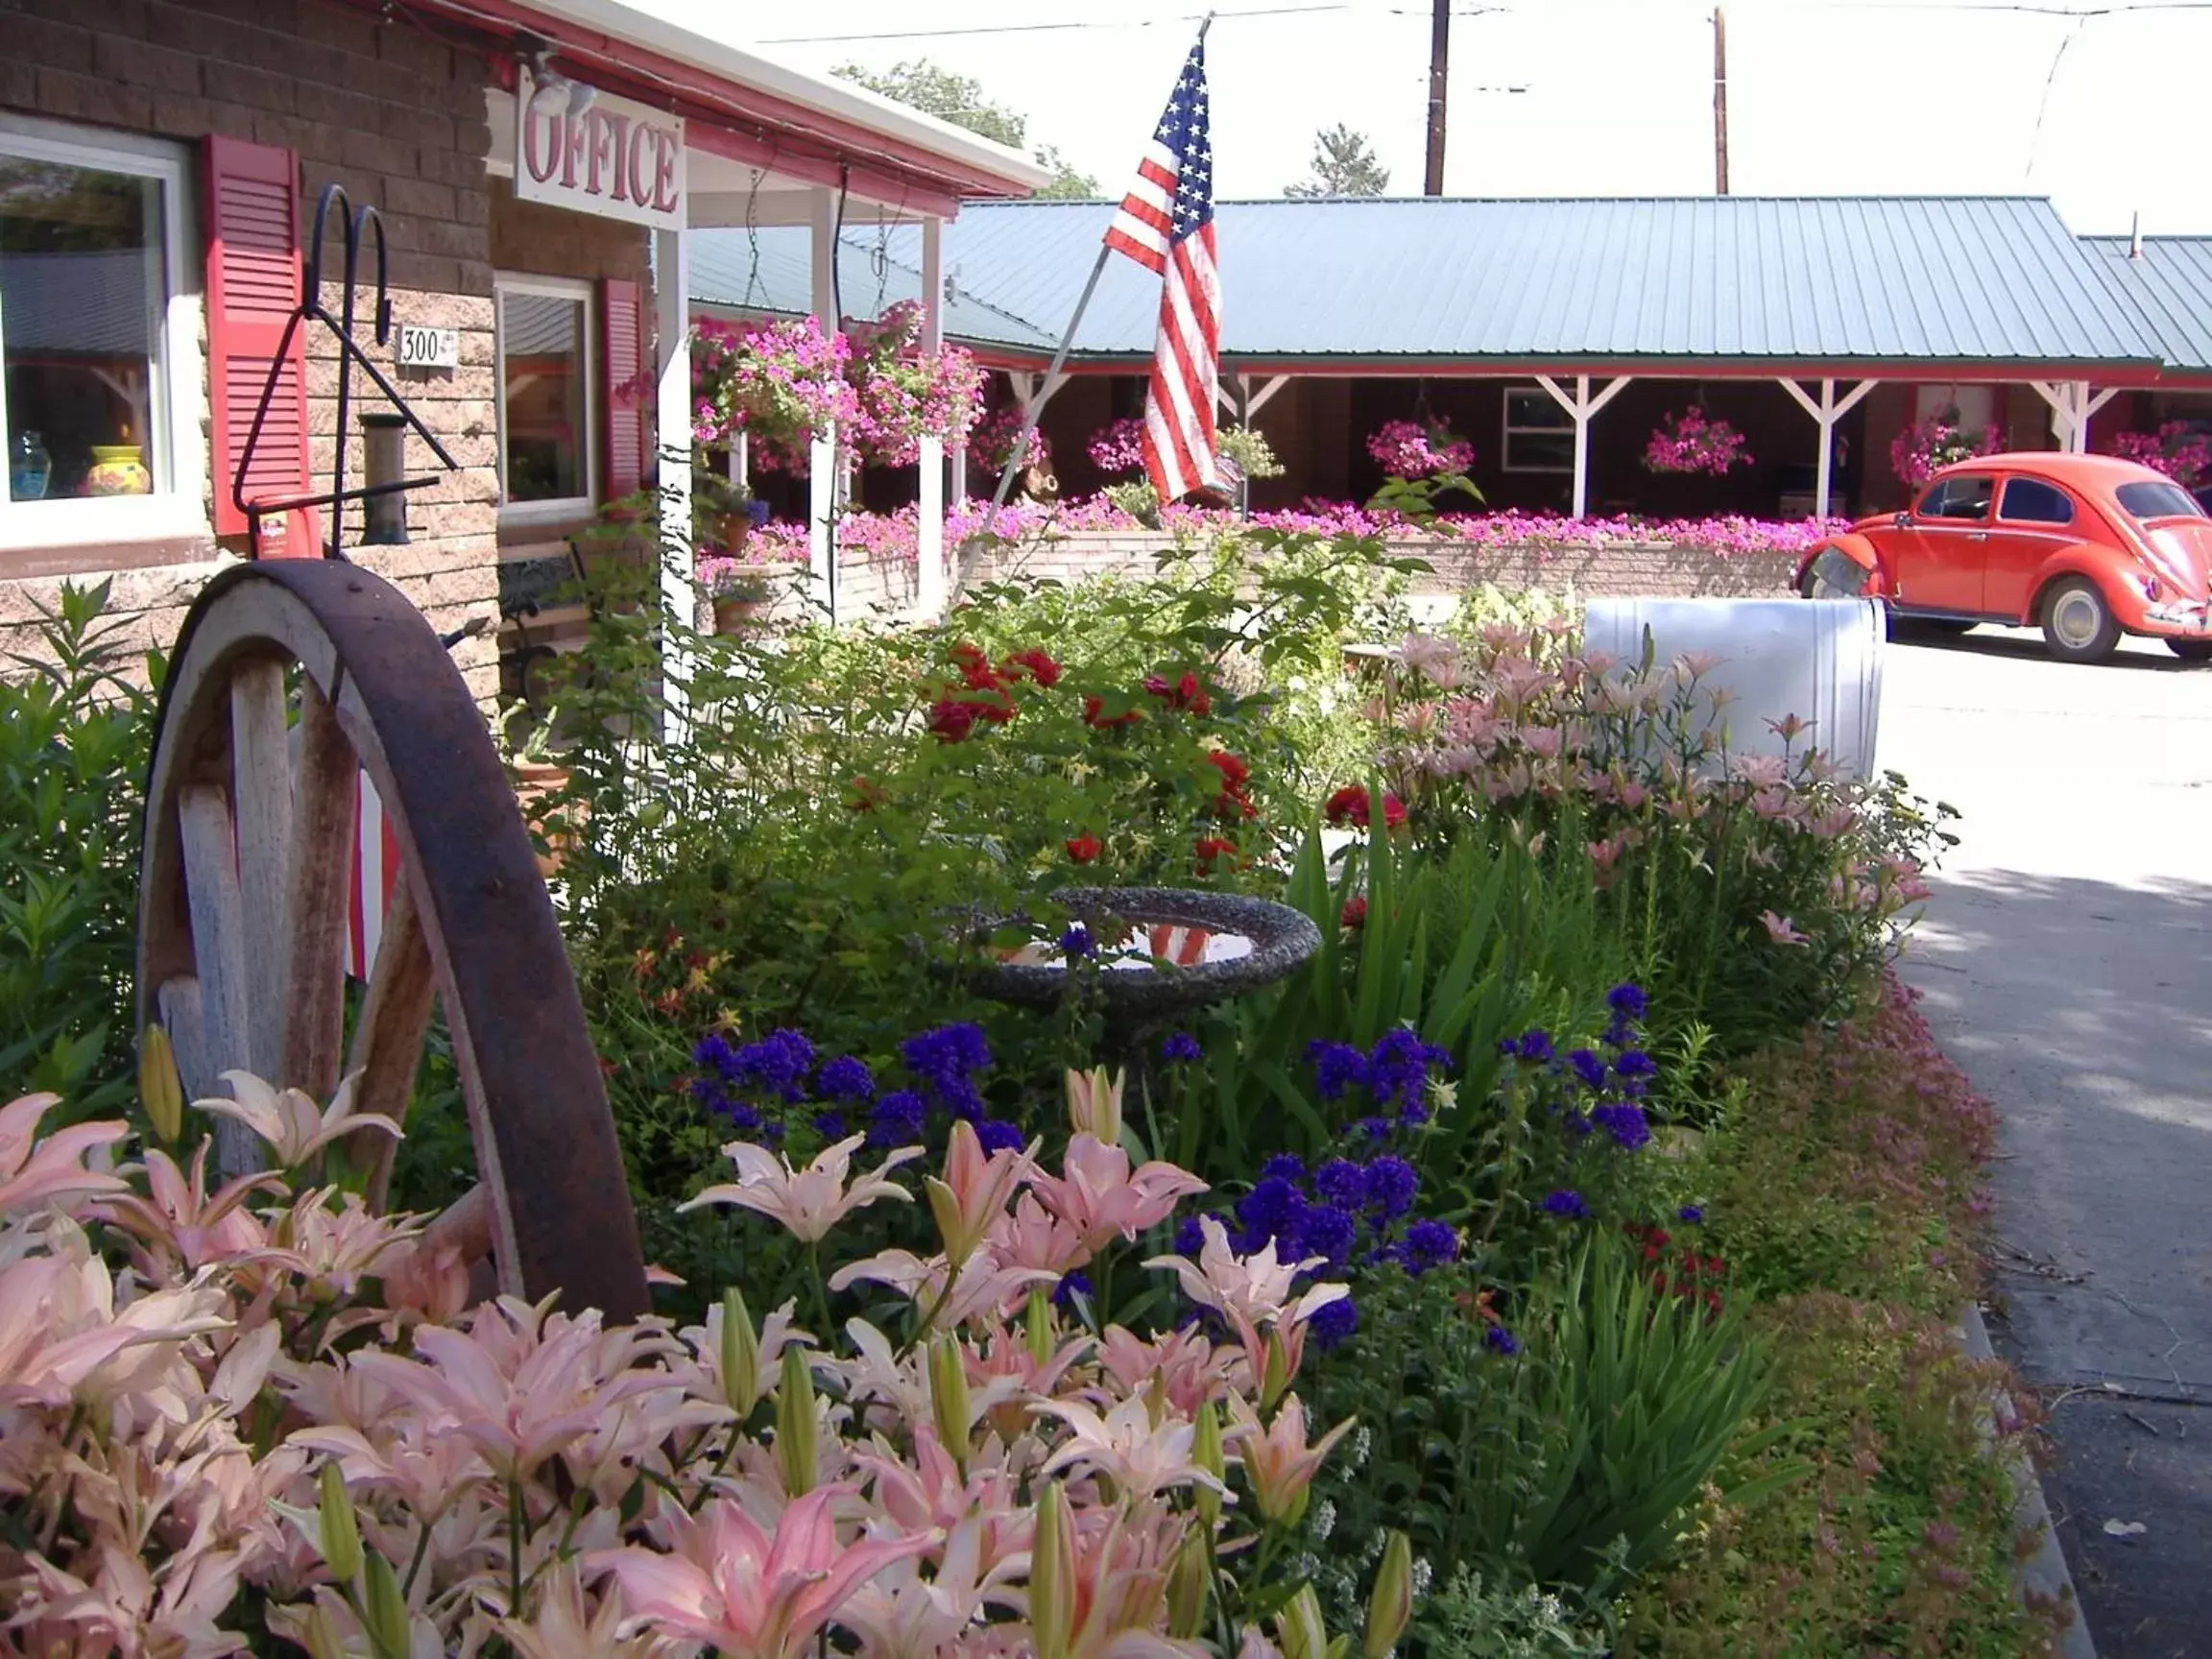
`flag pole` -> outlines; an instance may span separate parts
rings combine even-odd
[[[992,498],[991,511],[984,529],[995,528],[998,512],[1004,506],[1045,405],[1057,387],[1076,333],[1113,251],[1110,245],[1103,242],[1040,387],[1038,396],[1029,402],[1022,427],[1014,440]],[[1197,38],[1202,46],[1215,14],[1211,11],[1203,17]],[[978,530],[963,541],[962,554],[983,532]]]

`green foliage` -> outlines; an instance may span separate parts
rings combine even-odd
[[[1718,1485],[1743,1488],[1735,1496],[1708,1495],[1678,1560],[1631,1590],[1618,1651],[1625,1656],[1722,1659],[1757,1652],[1844,1659],[1879,1652],[1931,1659],[2005,1659],[2038,1651],[2055,1633],[2052,1610],[2024,1607],[2012,1581],[2016,1537],[2010,1488],[1987,1436],[2005,1377],[1999,1368],[1967,1360],[1950,1335],[1947,1318],[1902,1317],[1884,1306],[1820,1293],[1763,1309],[1759,1323],[1773,1348],[1780,1386],[1762,1417],[1772,1428],[1740,1442],[1723,1463]],[[1776,1481],[1777,1473],[1810,1464],[1813,1478]],[[2011,1418],[2003,1440],[2017,1441],[2029,1425]]]
[[[854,62],[832,68],[832,75],[975,132],[1017,151],[1027,147],[1027,118],[987,97],[980,82],[943,67],[926,59],[900,62],[887,71],[875,72]],[[1037,194],[1041,198],[1088,199],[1098,195],[1096,180],[1076,170],[1052,145],[1040,145],[1033,158],[1055,175]]]
[[[114,1113],[134,1097],[132,976],[140,830],[139,796],[148,762],[154,698],[122,673],[121,624],[104,616],[109,590],[105,583],[89,589],[67,585],[40,630],[41,651],[15,658],[12,674],[0,682],[0,1099],[34,1091],[58,1092],[74,1118]],[[147,679],[157,685],[164,666],[157,657],[146,663]]]
[[[1238,467],[1246,478],[1257,480],[1282,476],[1286,470],[1262,433],[1255,428],[1240,426],[1230,426],[1220,430],[1217,441],[1219,451]]]
[[[1366,135],[1340,124],[1317,131],[1309,178],[1285,186],[1286,198],[1377,197],[1386,193],[1390,175],[1378,159]]]
[[[1427,1659],[1607,1659],[1613,1647],[1605,1608],[1576,1610],[1558,1595],[1532,1584],[1491,1581],[1479,1570],[1462,1568],[1433,1596],[1420,1613],[1416,1629]]]
[[[1408,1530],[1417,1552],[1447,1577],[1464,1565],[1548,1586],[1605,1585],[1663,1558],[1688,1511],[1772,1385],[1769,1358],[1733,1303],[1715,1315],[1702,1301],[1658,1288],[1626,1240],[1599,1233],[1547,1267],[1522,1290],[1510,1319],[1522,1352],[1507,1358],[1491,1345],[1491,1297],[1447,1272],[1376,1286],[1361,1301],[1361,1328],[1341,1359],[1317,1367],[1307,1384],[1327,1418],[1355,1415],[1374,1437],[1369,1457],[1326,1471],[1318,1486],[1353,1537],[1388,1526]],[[1799,1473],[1788,1465],[1763,1471],[1760,1487],[1738,1494],[1744,1503]]]

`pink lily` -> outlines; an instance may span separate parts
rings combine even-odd
[[[1001,1214],[994,1223],[988,1239],[992,1255],[1007,1265],[1036,1269],[1058,1275],[1082,1267],[1094,1255],[1074,1227],[1046,1212],[1032,1192],[1022,1192],[1010,1214]]]
[[[1778,945],[1789,946],[1804,945],[1808,942],[1807,936],[1795,929],[1789,918],[1778,916],[1770,909],[1761,912],[1761,920],[1771,941]]]
[[[1257,1253],[1239,1259],[1229,1249],[1225,1228],[1214,1217],[1200,1217],[1202,1247],[1197,1263],[1181,1255],[1149,1259],[1143,1265],[1175,1271],[1189,1299],[1227,1316],[1241,1316],[1256,1325],[1275,1320],[1302,1324],[1321,1309],[1351,1294],[1347,1286],[1332,1283],[1313,1286],[1292,1301],[1291,1285],[1298,1275],[1321,1262],[1321,1257],[1295,1262],[1280,1262],[1273,1239]]]
[[[1312,1479],[1332,1447],[1354,1426],[1349,1417],[1309,1447],[1303,1405],[1294,1393],[1285,1398],[1271,1424],[1263,1429],[1257,1414],[1240,1395],[1231,1395],[1229,1403],[1233,1423],[1231,1433],[1238,1442],[1240,1458],[1261,1515],[1268,1521],[1292,1526],[1303,1516]]]
[[[1062,1177],[1040,1174],[1033,1178],[1033,1189],[1047,1211],[1071,1226],[1088,1249],[1094,1252],[1118,1235],[1125,1240],[1169,1217],[1181,1197],[1207,1190],[1207,1184],[1170,1163],[1152,1161],[1132,1171],[1127,1152],[1086,1134],[1072,1137],[1064,1158]]]
[[[1194,1330],[1175,1330],[1148,1342],[1120,1325],[1109,1327],[1099,1345],[1099,1361],[1122,1391],[1135,1396],[1157,1378],[1172,1409],[1186,1417],[1193,1415],[1204,1403],[1218,1398],[1227,1386],[1236,1357],[1234,1349],[1218,1348]]]
[[[1037,1143],[1022,1153],[1006,1147],[986,1157],[973,1124],[956,1121],[949,1142],[945,1179],[926,1178],[925,1189],[949,1259],[956,1265],[964,1264],[996,1223],[1018,1180],[1027,1170]]]
[[[1074,1400],[1045,1401],[1035,1407],[1039,1414],[1058,1417],[1072,1432],[1042,1467],[1047,1476],[1077,1463],[1112,1479],[1118,1491],[1142,1501],[1169,1487],[1205,1484],[1226,1493],[1226,1488],[1192,1460],[1195,1426],[1188,1420],[1153,1421],[1148,1402],[1135,1395],[1117,1404],[1103,1415]]]
[[[282,1190],[282,1180],[272,1174],[239,1176],[209,1196],[206,1190],[206,1165],[213,1142],[203,1140],[191,1162],[188,1177],[166,1153],[155,1148],[146,1154],[147,1198],[128,1194],[108,1200],[99,1207],[102,1216],[139,1243],[132,1260],[151,1278],[165,1277],[176,1263],[192,1272],[210,1263],[233,1261],[267,1245],[267,1232],[263,1223],[242,1208],[255,1192]]]
[[[627,1612],[621,1634],[656,1628],[709,1645],[732,1659],[793,1659],[857,1590],[892,1564],[930,1550],[936,1540],[928,1532],[894,1540],[869,1539],[840,1545],[835,1533],[831,1506],[851,1492],[850,1486],[817,1488],[785,1507],[771,1535],[734,1501],[717,1498],[695,1516],[670,1515],[667,1553],[634,1547],[588,1552],[583,1561],[587,1575],[612,1574],[620,1586]]]
[[[194,1103],[204,1112],[238,1120],[270,1145],[278,1166],[294,1168],[328,1146],[360,1130],[373,1130],[398,1140],[403,1132],[396,1121],[379,1114],[357,1114],[352,1110],[353,1078],[342,1082],[325,1113],[299,1089],[277,1090],[250,1072],[232,1070],[222,1073],[235,1099],[206,1098]]]
[[[844,1187],[853,1152],[864,1144],[865,1137],[854,1136],[823,1150],[804,1171],[795,1170],[787,1160],[753,1142],[733,1142],[722,1147],[738,1170],[738,1182],[709,1187],[677,1209],[681,1213],[722,1203],[749,1208],[783,1224],[802,1242],[816,1243],[849,1214],[882,1199],[912,1203],[912,1193],[885,1177],[896,1167],[924,1156],[920,1147],[895,1151],[876,1171],[855,1181],[849,1191]]]
[[[928,1311],[928,1329],[954,1330],[978,1314],[999,1312],[1024,1296],[1031,1285],[1054,1285],[1059,1275],[1042,1270],[1001,1265],[989,1250],[978,1251],[964,1267],[954,1270],[942,1254],[926,1260],[896,1248],[842,1267],[830,1277],[829,1288],[841,1291],[857,1282],[880,1283],[894,1287]]]
[[[37,1137],[38,1124],[60,1097],[50,1093],[23,1095],[0,1110],[0,1215],[52,1199],[127,1191],[128,1184],[115,1175],[85,1169],[82,1161],[88,1151],[128,1139],[129,1125],[114,1121],[83,1123],[60,1130],[41,1141]]]

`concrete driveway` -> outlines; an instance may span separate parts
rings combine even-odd
[[[1897,644],[1887,657],[1880,760],[1964,814],[1906,966],[1946,1050],[2004,1113],[2003,1157],[1997,1168],[1995,1341],[2051,1406],[2057,1456],[2044,1482],[2096,1643],[2104,1659],[2169,1659],[2212,1654],[2212,666],[2186,669],[2160,646],[2129,640],[2111,663],[2092,669],[2051,661],[2030,632],[1982,629],[1954,642]]]

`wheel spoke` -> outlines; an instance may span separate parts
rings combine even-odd
[[[185,1100],[189,1102],[214,1095],[217,1079],[206,1059],[204,1013],[199,979],[191,974],[180,974],[167,979],[158,989],[156,998],[156,1014],[170,1041]]]
[[[211,1086],[224,1070],[248,1068],[248,989],[245,967],[246,935],[236,865],[236,842],[229,798],[220,785],[193,782],[179,792],[179,817],[187,898],[202,1008],[200,1059]],[[216,1126],[216,1163],[225,1175],[252,1171],[262,1166],[261,1143],[245,1125],[226,1117]]]
[[[324,1102],[336,1088],[343,1033],[349,888],[352,855],[357,761],[333,710],[310,678],[301,675],[302,697],[293,799],[289,914],[291,929],[285,951],[287,1018],[281,1063],[281,1079]]]
[[[354,1109],[383,1116],[404,1124],[435,998],[435,974],[429,948],[415,902],[411,881],[403,878],[398,884],[385,921],[368,990],[347,1065],[349,1074],[356,1073]],[[395,1147],[388,1137],[379,1137],[367,1192],[372,1208],[382,1208],[387,1198]]]
[[[283,665],[272,659],[255,659],[237,665],[229,687],[233,795],[237,840],[237,883],[244,925],[246,988],[244,1067],[275,1085],[295,1081],[282,1075],[287,1014],[296,994],[287,981],[290,926],[292,791]]]

